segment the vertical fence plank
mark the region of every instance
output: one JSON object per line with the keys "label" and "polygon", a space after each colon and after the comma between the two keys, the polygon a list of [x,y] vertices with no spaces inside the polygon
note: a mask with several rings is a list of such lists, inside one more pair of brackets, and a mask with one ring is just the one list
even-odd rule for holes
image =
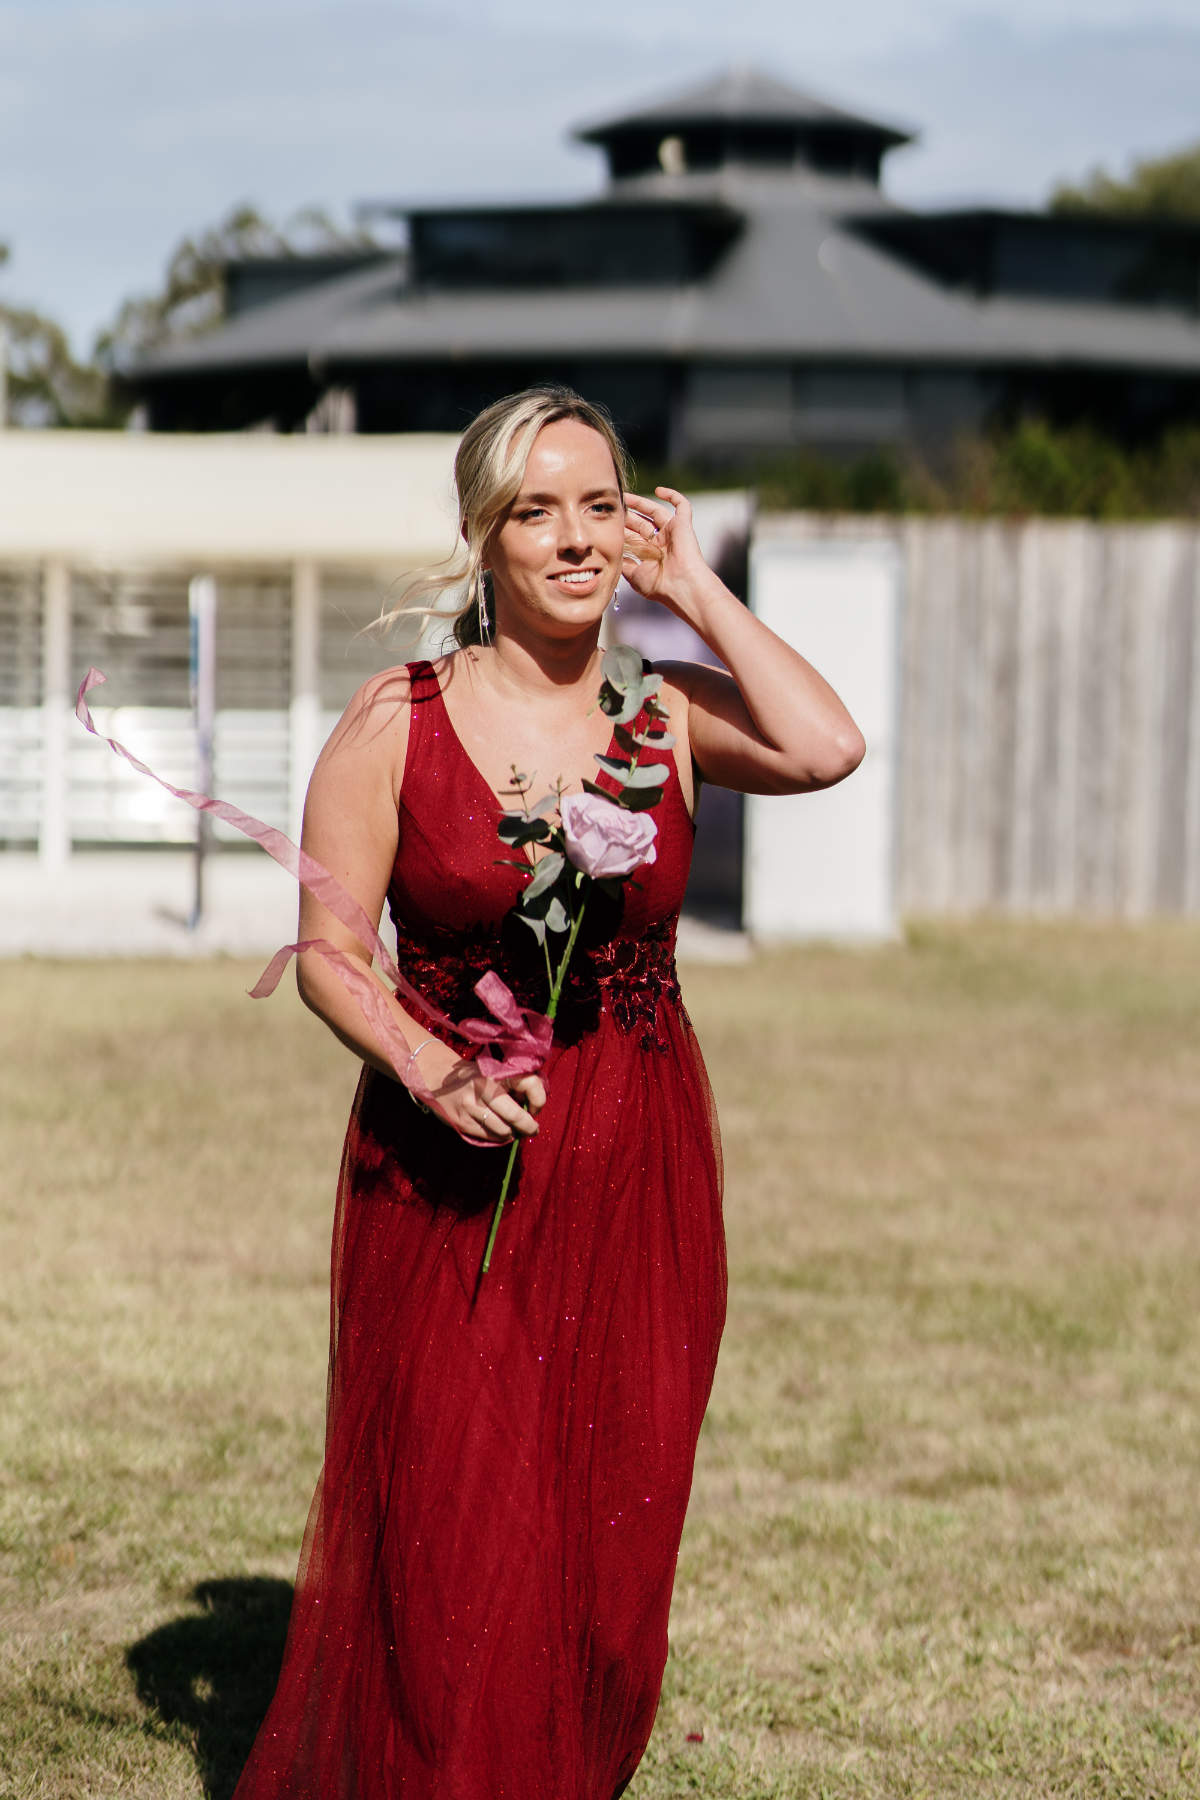
{"label": "vertical fence plank", "polygon": [[929,607],[929,537],[926,520],[909,520],[904,528],[903,605],[900,660],[902,689],[899,716],[899,786],[900,822],[897,838],[897,891],[900,908],[909,909],[919,904],[917,896],[928,892],[930,835],[928,767],[930,719],[925,693]]}
{"label": "vertical fence plank", "polygon": [[1131,527],[1125,599],[1133,653],[1129,662],[1129,743],[1124,765],[1125,854],[1124,909],[1133,916],[1147,916],[1154,908],[1159,839],[1164,717],[1166,628],[1171,592],[1173,528],[1155,525]]}
{"label": "vertical fence plank", "polygon": [[1040,520],[1029,528],[1037,532],[1040,544],[1037,571],[1038,597],[1038,631],[1030,674],[1033,688],[1035,783],[1031,799],[1031,857],[1033,906],[1040,912],[1052,911],[1056,903],[1064,851],[1059,828],[1062,790],[1068,785],[1071,701],[1067,685],[1071,656],[1067,641],[1068,622],[1063,603],[1064,575],[1069,555],[1069,544],[1061,520]]}
{"label": "vertical fence plank", "polygon": [[1191,604],[1191,674],[1187,753],[1184,827],[1185,843],[1183,907],[1190,913],[1200,913],[1200,528],[1190,532],[1192,581]]}
{"label": "vertical fence plank", "polygon": [[1019,715],[1020,536],[1016,528],[996,521],[988,534],[993,547],[991,566],[992,599],[988,609],[991,622],[991,678],[992,696],[989,773],[991,791],[991,820],[986,889],[981,904],[992,907],[1006,904],[1013,884],[1016,755]]}
{"label": "vertical fence plank", "polygon": [[953,754],[950,760],[954,778],[954,909],[967,911],[982,904],[980,856],[987,812],[986,774],[988,711],[984,685],[986,670],[986,543],[981,533],[961,529],[956,532],[959,544],[960,585],[955,634],[956,665],[951,676],[956,702],[953,718]]}
{"label": "vertical fence plank", "polygon": [[1175,531],[1166,542],[1169,562],[1164,595],[1162,698],[1158,732],[1161,745],[1157,802],[1157,841],[1151,905],[1154,911],[1182,911],[1186,905],[1188,838],[1189,753],[1195,706],[1193,671],[1195,622],[1196,532]]}
{"label": "vertical fence plank", "polygon": [[908,518],[900,527],[902,582],[898,665],[900,686],[897,725],[897,823],[895,843],[897,904],[902,912],[911,908],[910,892],[922,858],[922,793],[918,773],[922,715],[916,703],[916,674],[923,634],[924,562],[923,520]]}
{"label": "vertical fence plank", "polygon": [[1017,534],[1016,658],[1015,729],[1012,783],[1010,793],[1012,849],[1009,892],[997,898],[1004,904],[1025,912],[1034,905],[1034,819],[1039,776],[1037,700],[1035,663],[1040,622],[1039,560],[1041,539],[1034,527],[1024,526]]}
{"label": "vertical fence plank", "polygon": [[955,850],[953,831],[955,804],[954,732],[955,718],[953,686],[956,663],[956,627],[960,581],[958,521],[951,519],[932,520],[927,541],[926,592],[926,626],[921,699],[928,721],[927,763],[920,773],[925,786],[928,821],[925,886],[929,905],[937,911],[953,910],[957,899],[954,882]]}
{"label": "vertical fence plank", "polygon": [[1054,593],[1050,596],[1059,620],[1060,664],[1057,696],[1058,776],[1052,803],[1055,859],[1050,904],[1055,911],[1069,910],[1077,904],[1079,869],[1080,750],[1082,741],[1083,681],[1083,635],[1089,567],[1089,529],[1082,521],[1067,521],[1056,530],[1058,553]]}
{"label": "vertical fence plank", "polygon": [[1119,603],[1121,568],[1118,536],[1111,531],[1094,538],[1096,554],[1083,617],[1080,741],[1081,749],[1079,826],[1081,879],[1077,903],[1085,910],[1103,913],[1114,911],[1117,903],[1115,868],[1117,778],[1121,735],[1121,666],[1126,651],[1122,638],[1123,615]]}

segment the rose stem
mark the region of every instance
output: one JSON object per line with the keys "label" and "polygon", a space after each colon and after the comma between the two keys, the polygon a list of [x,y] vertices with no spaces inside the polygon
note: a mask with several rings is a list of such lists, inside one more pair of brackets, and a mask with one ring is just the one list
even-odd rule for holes
{"label": "rose stem", "polygon": [[[489,1271],[492,1252],[500,1220],[510,1187],[521,1140],[519,1136],[514,1135],[511,1145],[500,1192],[494,1210],[480,1271],[480,1280]],[[581,925],[586,903],[586,893],[572,924],[570,934],[555,976],[546,1016],[552,1023],[555,1019],[568,966]]]}

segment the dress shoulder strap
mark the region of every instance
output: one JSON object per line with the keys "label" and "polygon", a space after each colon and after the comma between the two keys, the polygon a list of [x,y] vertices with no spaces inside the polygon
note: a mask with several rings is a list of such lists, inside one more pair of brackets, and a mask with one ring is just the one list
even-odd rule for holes
{"label": "dress shoulder strap", "polygon": [[409,790],[413,771],[427,759],[428,741],[443,709],[441,686],[432,664],[427,658],[406,664],[410,682],[410,703],[407,750],[402,790]]}
{"label": "dress shoulder strap", "polygon": [[440,693],[440,686],[431,661],[426,658],[408,663],[406,667],[410,681],[411,697],[414,702],[425,701]]}

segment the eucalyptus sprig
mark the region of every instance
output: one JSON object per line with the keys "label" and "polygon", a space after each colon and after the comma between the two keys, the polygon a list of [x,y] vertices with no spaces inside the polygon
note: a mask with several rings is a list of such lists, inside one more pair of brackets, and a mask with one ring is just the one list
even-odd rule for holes
{"label": "eucalyptus sprig", "polygon": [[[614,721],[614,736],[621,755],[597,755],[596,761],[621,787],[617,795],[585,779],[584,791],[607,798],[631,811],[650,810],[661,800],[670,765],[658,762],[641,763],[642,752],[671,750],[676,740],[667,728],[669,717],[659,698],[663,676],[646,672],[641,655],[628,645],[616,645],[605,654],[602,667],[603,681],[598,704],[603,712]],[[635,730],[632,725],[644,711],[648,722],[644,730]]]}
{"label": "eucalyptus sprig", "polygon": [[[619,822],[604,806],[597,811],[585,797],[564,795],[561,777],[551,791],[532,804],[533,778],[512,765],[512,786],[505,792],[520,803],[503,814],[497,830],[503,843],[521,854],[503,860],[529,874],[515,907],[516,916],[532,931],[544,954],[549,990],[546,1018],[554,1022],[590,891],[597,886],[615,899],[634,868],[654,859],[655,824],[652,820]],[[598,706],[614,722],[613,734],[619,754],[598,754],[595,760],[617,788],[617,793],[585,779],[585,794],[632,813],[649,812],[663,797],[670,764],[641,759],[672,748],[675,740],[667,728],[669,717],[659,698],[662,676],[646,672],[640,654],[626,645],[605,652]],[[512,1180],[521,1139],[513,1138],[481,1265],[479,1280],[487,1273],[499,1223]],[[551,957],[549,937],[567,935],[556,962]]]}
{"label": "eucalyptus sprig", "polygon": [[[497,830],[503,843],[523,853],[519,858],[501,859],[532,874],[518,901],[517,916],[528,926],[548,956],[547,932],[558,934],[569,930],[570,881],[560,825],[551,822],[559,807],[563,787],[560,779],[553,790],[531,805],[527,797],[532,791],[532,778],[512,766],[512,785],[506,792],[519,798],[520,807],[504,812]],[[544,854],[535,858],[533,848],[536,844],[544,847]]]}
{"label": "eucalyptus sprig", "polygon": [[[668,716],[659,699],[662,674],[647,673],[639,652],[623,644],[607,650],[603,659],[598,708],[614,721],[613,733],[618,754],[596,753],[595,762],[618,787],[617,793],[584,779],[584,791],[634,812],[653,809],[661,800],[669,773],[668,763],[641,758],[670,750],[676,741],[668,729]],[[561,822],[552,822],[561,805],[562,779],[534,804],[529,804],[533,778],[513,766],[511,787],[505,792],[519,799],[519,806],[504,813],[497,830],[503,843],[524,853],[520,859],[507,859],[513,866],[533,872],[517,903],[517,915],[543,947],[552,981],[547,934],[570,933],[582,896],[583,884],[591,878],[613,897],[619,892],[619,879],[586,877],[567,857]],[[645,712],[646,726],[639,730],[635,722]],[[542,854],[534,857],[534,846],[542,846]]]}

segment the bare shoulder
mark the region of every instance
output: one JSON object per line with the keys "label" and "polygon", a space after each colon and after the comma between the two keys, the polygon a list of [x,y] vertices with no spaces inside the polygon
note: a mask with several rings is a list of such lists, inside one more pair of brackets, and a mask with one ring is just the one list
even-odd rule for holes
{"label": "bare shoulder", "polygon": [[379,672],[369,677],[356,691],[349,701],[335,732],[351,736],[370,735],[405,725],[411,697],[412,682],[410,666],[400,665]]}
{"label": "bare shoulder", "polygon": [[693,707],[713,708],[719,705],[721,697],[736,689],[727,671],[719,667],[691,662],[656,660],[651,666],[664,677],[661,698],[671,717],[671,729],[684,745],[690,747],[690,722]]}
{"label": "bare shoulder", "polygon": [[326,777],[332,774],[358,784],[367,772],[378,782],[387,776],[389,786],[398,793],[407,751],[412,680],[409,666],[401,665],[381,671],[367,679],[351,698],[322,751],[317,768]]}
{"label": "bare shoulder", "polygon": [[664,703],[670,705],[672,701],[686,708],[695,700],[720,691],[731,684],[731,678],[726,670],[718,666],[680,661],[656,660],[651,666],[664,677]]}

